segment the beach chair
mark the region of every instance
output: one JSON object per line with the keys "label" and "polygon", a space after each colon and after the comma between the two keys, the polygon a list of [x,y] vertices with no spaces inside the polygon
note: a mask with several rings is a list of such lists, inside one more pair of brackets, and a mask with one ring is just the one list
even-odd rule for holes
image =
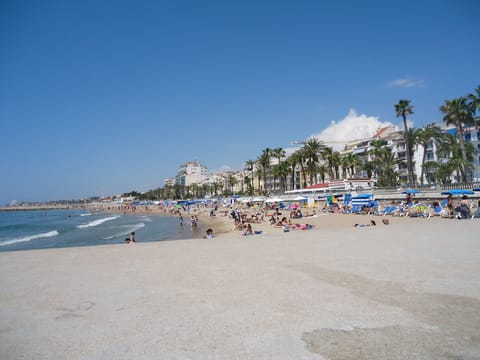
{"label": "beach chair", "polygon": [[383,211],[382,215],[393,215],[394,212],[398,210],[399,209],[395,206],[390,205],[386,207]]}
{"label": "beach chair", "polygon": [[362,209],[362,206],[360,205],[352,205],[352,207],[350,211],[350,212],[354,214],[358,214],[361,213]]}
{"label": "beach chair", "polygon": [[443,217],[448,214],[446,212],[441,205],[438,205],[434,207],[432,212],[431,213],[432,216],[439,216]]}
{"label": "beach chair", "polygon": [[410,217],[430,217],[430,214],[427,210],[426,206],[422,204],[416,204],[411,210],[409,214]]}

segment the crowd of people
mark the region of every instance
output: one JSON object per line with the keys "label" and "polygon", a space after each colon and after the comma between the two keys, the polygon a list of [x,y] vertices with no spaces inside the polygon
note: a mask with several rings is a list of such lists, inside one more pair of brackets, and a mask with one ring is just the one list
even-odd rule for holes
{"label": "crowd of people", "polygon": [[[369,215],[383,215],[382,223],[388,225],[387,215],[417,217],[428,217],[439,215],[446,218],[463,219],[480,218],[480,200],[476,212],[472,210],[474,204],[466,195],[456,198],[450,195],[442,201],[436,200],[426,203],[421,201],[408,193],[403,201],[393,200],[387,204],[371,200],[356,211],[352,211],[352,205],[342,203],[338,200],[332,203],[326,203],[323,207],[318,207],[320,212],[341,213],[351,213]],[[295,204],[287,206],[277,203],[261,206],[237,207],[233,204],[224,205],[221,214],[232,219],[234,223],[233,229],[245,236],[259,234],[263,232],[254,230],[255,224],[267,223],[276,228],[281,228],[285,233],[294,230],[309,230],[313,228],[312,224],[305,223],[305,218],[318,216],[315,208],[309,212],[308,208]],[[178,206],[164,207],[164,212],[178,216],[180,227],[184,227],[184,218],[182,213],[186,215],[191,229],[195,231],[199,225],[198,211],[201,205],[195,205],[192,210],[191,206]],[[210,218],[216,217],[218,209],[218,203],[208,206],[202,205],[208,212]],[[375,220],[371,220],[368,224],[354,223],[354,227],[376,226]],[[128,244],[135,243],[135,233],[133,232],[124,241]],[[213,230],[208,227],[203,238],[213,238]],[[129,208],[132,212],[137,209]]]}

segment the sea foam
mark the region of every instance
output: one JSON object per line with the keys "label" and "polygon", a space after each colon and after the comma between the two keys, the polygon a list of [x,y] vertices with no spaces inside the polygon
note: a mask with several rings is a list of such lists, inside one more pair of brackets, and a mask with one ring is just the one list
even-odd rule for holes
{"label": "sea foam", "polygon": [[119,237],[127,235],[133,232],[137,231],[142,228],[145,227],[145,223],[137,223],[139,224],[129,225],[125,225],[121,227],[126,229],[122,231],[110,236],[104,238],[104,240],[108,240]]}
{"label": "sea foam", "polygon": [[49,232],[45,233],[36,234],[22,237],[0,242],[0,246],[10,245],[11,244],[23,242],[27,242],[32,240],[40,238],[51,237],[59,235],[58,230],[54,230]]}
{"label": "sea foam", "polygon": [[85,224],[79,225],[76,227],[80,229],[84,228],[93,227],[94,227],[102,224],[108,221],[114,220],[120,217],[121,216],[111,216],[113,217],[109,217],[95,220]]}

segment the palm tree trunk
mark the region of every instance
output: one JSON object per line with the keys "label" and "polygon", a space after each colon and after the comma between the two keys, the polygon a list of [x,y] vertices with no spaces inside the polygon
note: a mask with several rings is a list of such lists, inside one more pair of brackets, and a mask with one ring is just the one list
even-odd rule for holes
{"label": "palm tree trunk", "polygon": [[409,140],[408,135],[408,131],[406,117],[407,116],[403,115],[404,131],[404,139],[406,148],[407,164],[407,180],[408,186],[410,186],[414,185],[413,182],[413,175],[412,162],[411,157]]}
{"label": "palm tree trunk", "polygon": [[[463,130],[461,124],[457,124],[456,127],[457,127],[457,131],[459,143],[462,155],[463,160],[466,161],[467,157],[465,147]],[[467,182],[467,179],[465,166],[462,166],[461,175],[462,173],[462,182]]]}

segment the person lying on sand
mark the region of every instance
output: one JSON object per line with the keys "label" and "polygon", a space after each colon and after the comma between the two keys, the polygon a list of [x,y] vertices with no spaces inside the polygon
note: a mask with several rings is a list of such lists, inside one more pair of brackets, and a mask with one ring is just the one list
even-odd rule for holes
{"label": "person lying on sand", "polygon": [[372,221],[371,219],[370,224],[355,224],[354,227],[361,227],[372,226],[376,226],[376,223],[373,219]]}

